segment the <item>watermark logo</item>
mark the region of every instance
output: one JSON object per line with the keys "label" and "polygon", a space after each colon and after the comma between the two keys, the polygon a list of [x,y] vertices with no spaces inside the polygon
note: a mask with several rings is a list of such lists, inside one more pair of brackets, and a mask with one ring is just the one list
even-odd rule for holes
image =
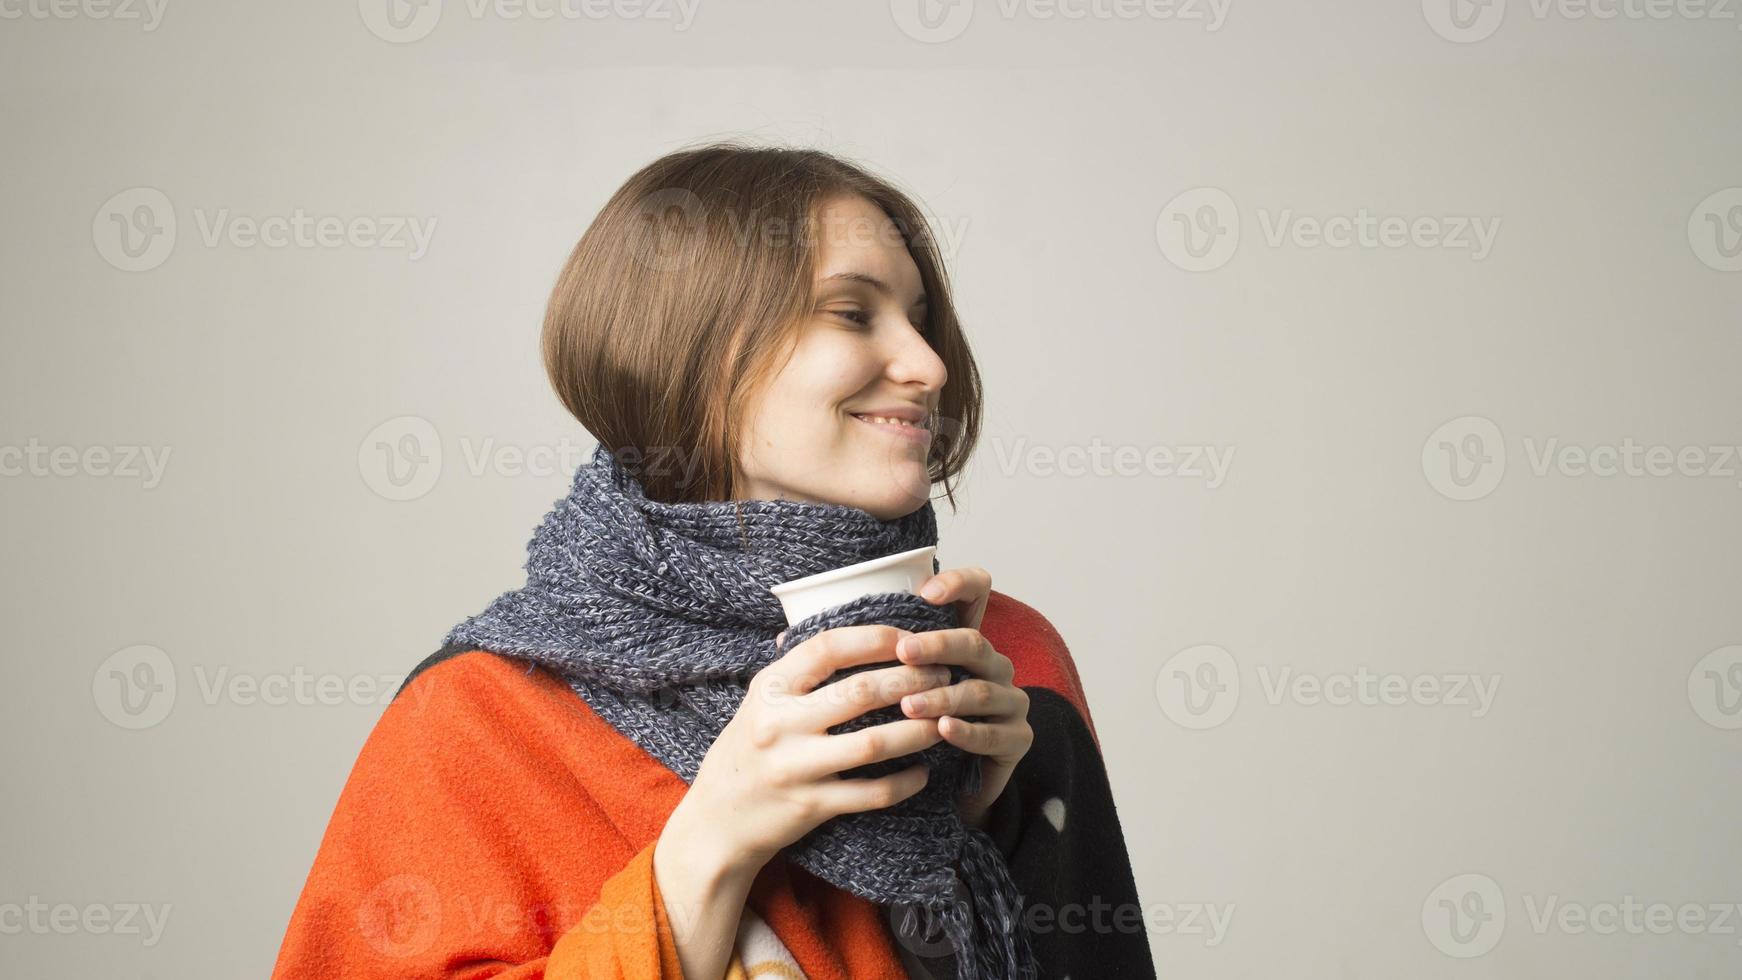
{"label": "watermark logo", "polygon": [[1705,722],[1719,729],[1734,730],[1742,729],[1742,645],[1731,645],[1711,651],[1694,665],[1687,678],[1688,697],[1693,710]]}
{"label": "watermark logo", "polygon": [[[233,213],[231,209],[195,207],[192,211],[200,242],[206,248],[225,246],[240,249],[357,249],[406,252],[410,261],[418,261],[427,254],[439,220],[434,217],[391,215],[342,216],[311,214],[299,207],[288,213],[259,216]],[[129,272],[144,272],[164,264],[176,246],[178,223],[175,208],[166,194],[154,188],[138,187],[117,193],[101,206],[93,220],[92,239],[99,254],[115,268]]]}
{"label": "watermark logo", "polygon": [[1149,477],[1203,481],[1208,489],[1219,489],[1227,479],[1237,447],[1208,445],[1118,445],[1105,443],[1097,436],[1087,445],[1031,445],[1025,437],[1009,441],[998,436],[991,441],[1001,474],[1006,477],[1025,476],[1047,478],[1060,475],[1068,478]]}
{"label": "watermark logo", "polygon": [[168,716],[176,701],[177,681],[175,667],[164,650],[150,645],[135,645],[116,651],[99,665],[92,677],[92,696],[100,714],[112,723],[124,729],[136,730],[154,727]]}
{"label": "watermark logo", "polygon": [[[566,476],[590,460],[597,443],[561,438],[554,442],[525,445],[503,441],[491,436],[460,436],[457,453],[450,452],[435,425],[420,416],[406,415],[387,420],[370,431],[357,446],[357,466],[365,486],[384,499],[407,502],[428,495],[448,469],[447,462],[456,461],[469,477],[546,478]],[[645,450],[627,447],[617,454],[624,465],[641,476],[677,476],[680,486],[688,486],[700,478],[705,455],[700,447],[686,452],[673,447],[655,447]]]}
{"label": "watermark logo", "polygon": [[950,41],[964,33],[972,20],[975,4],[974,0],[890,0],[890,10],[897,27],[907,36],[923,43],[934,44]]}
{"label": "watermark logo", "polygon": [[705,218],[705,205],[697,195],[684,187],[661,188],[637,201],[637,217],[646,226],[645,233],[634,239],[633,256],[637,263],[655,271],[666,272],[682,271],[692,265],[700,256],[703,245],[700,234]]}
{"label": "watermark logo", "polygon": [[443,914],[440,895],[432,882],[422,876],[406,873],[385,879],[368,893],[358,907],[357,924],[359,932],[373,948],[384,956],[397,959],[419,955],[429,948],[439,936]]}
{"label": "watermark logo", "polygon": [[[1690,22],[1736,20],[1736,13],[1731,0],[1528,0],[1526,12],[1531,19],[1540,22],[1555,20],[1571,23],[1588,21],[1609,22],[1614,21],[1631,22],[1680,20]],[[1473,43],[1487,39],[1498,30],[1505,16],[1506,0],[1422,0],[1423,14],[1435,32],[1445,39],[1459,43]]]}
{"label": "watermark logo", "polygon": [[[692,25],[700,0],[464,0],[451,9],[472,20],[527,21],[539,22],[617,19],[670,22],[674,31],[684,32]],[[358,0],[359,13],[367,30],[388,43],[407,44],[422,40],[434,31],[444,12],[444,0]]]}
{"label": "watermark logo", "polygon": [[1157,243],[1167,260],[1185,271],[1202,272],[1220,268],[1232,259],[1240,240],[1240,215],[1232,198],[1226,191],[1212,187],[1198,187],[1178,194],[1164,206],[1156,219],[1155,232]]}
{"label": "watermark logo", "polygon": [[1742,272],[1742,187],[1731,187],[1713,193],[1694,208],[1688,220],[1687,230],[1690,246],[1698,259],[1712,269],[1723,272]]}
{"label": "watermark logo", "polygon": [[0,935],[71,935],[78,934],[99,935],[142,936],[141,945],[146,948],[155,947],[160,941],[173,905],[166,903],[159,905],[139,903],[49,903],[32,894],[24,903],[8,902],[0,903]]}
{"label": "watermark logo", "polygon": [[1238,703],[1240,694],[1240,675],[1233,657],[1227,650],[1215,645],[1203,644],[1184,649],[1170,657],[1158,671],[1155,682],[1155,695],[1164,714],[1175,723],[1188,730],[1206,730],[1220,725],[1231,717]]}
{"label": "watermark logo", "polygon": [[[1006,21],[1021,19],[1038,22],[1061,21],[1172,21],[1184,23],[1201,23],[1206,33],[1218,32],[1226,21],[1232,0],[992,0],[985,5],[990,13]],[[967,28],[977,5],[973,0],[890,0],[890,8],[895,21],[904,34],[923,43],[943,43],[959,37]]]}
{"label": "watermark logo", "polygon": [[935,910],[919,903],[904,901],[890,904],[886,914],[891,931],[905,949],[920,956],[937,957],[949,953],[953,948],[945,924],[946,917],[969,919],[973,913],[972,895],[958,875],[952,874],[951,880],[952,892],[949,911]]}
{"label": "watermark logo", "polygon": [[[1503,220],[1498,216],[1418,214],[1414,215],[1376,214],[1365,207],[1326,216],[1298,214],[1294,209],[1259,207],[1255,212],[1263,244],[1269,248],[1395,250],[1410,248],[1468,253],[1472,261],[1483,261],[1492,253]],[[1155,230],[1158,247],[1169,261],[1185,271],[1200,272],[1220,268],[1232,260],[1241,240],[1241,214],[1233,198],[1220,188],[1200,187],[1181,193],[1165,204],[1157,218]]]}
{"label": "watermark logo", "polygon": [[[245,707],[325,706],[362,705],[386,707],[402,686],[407,674],[315,673],[298,664],[289,670],[259,674],[236,670],[229,665],[194,664],[190,670],[195,684],[189,688],[206,707],[224,704]],[[178,701],[178,671],[166,651],[146,644],[118,650],[99,665],[92,677],[92,697],[100,714],[119,727],[134,730],[151,728],[165,721]],[[415,708],[425,707],[435,685],[427,683],[412,686],[408,696]]]}
{"label": "watermark logo", "polygon": [[[1055,933],[1088,938],[1117,934],[1142,934],[1196,939],[1206,947],[1219,947],[1227,936],[1237,907],[1235,903],[1205,902],[1135,903],[1109,901],[1099,895],[1090,895],[1087,900],[1060,904],[1018,901],[1006,910],[1010,919],[1019,922],[1022,930],[1034,936]],[[924,956],[941,956],[951,950],[943,913],[914,903],[902,902],[891,905],[887,914],[891,931],[905,949]],[[957,879],[950,915],[972,916],[972,896]]]}
{"label": "watermark logo", "polygon": [[1434,32],[1444,39],[1457,43],[1474,43],[1492,36],[1502,24],[1505,14],[1506,0],[1422,0],[1421,6],[1424,17]]}
{"label": "watermark logo", "polygon": [[0,20],[107,20],[119,22],[139,22],[143,33],[152,33],[161,24],[168,0],[0,0]]}
{"label": "watermark logo", "polygon": [[411,43],[427,37],[435,28],[441,18],[443,0],[358,0],[359,13],[367,29],[376,36],[391,43]]}
{"label": "watermark logo", "polygon": [[118,192],[103,203],[93,219],[92,231],[93,241],[101,257],[116,269],[128,272],[141,272],[155,269],[168,259],[175,246],[177,229],[174,209],[167,195],[155,188],[140,186]]}
{"label": "watermark logo", "polygon": [[1591,934],[1605,936],[1620,934],[1632,935],[1736,936],[1742,916],[1742,903],[1644,902],[1627,893],[1618,901],[1585,902],[1564,900],[1558,893],[1542,896],[1525,894],[1523,901],[1533,934],[1544,935],[1555,932],[1571,936]]}
{"label": "watermark logo", "polygon": [[903,248],[926,248],[952,261],[959,253],[971,220],[967,217],[932,216],[919,226],[905,231],[881,212],[874,217],[832,214],[818,218],[806,215],[790,218],[716,202],[706,202],[686,187],[666,187],[648,193],[635,202],[635,215],[642,227],[631,243],[629,257],[637,264],[659,272],[681,272],[691,267],[720,238],[726,238],[738,249],[814,247],[822,241],[844,246],[883,244]]}
{"label": "watermark logo", "polygon": [[[1618,442],[1602,441],[1583,444],[1563,441],[1559,436],[1523,436],[1521,457],[1532,477],[1543,478],[1553,474],[1570,479],[1652,478],[1729,479],[1742,488],[1742,445],[1645,443],[1629,436]],[[1450,500],[1476,500],[1493,492],[1505,473],[1508,454],[1500,429],[1493,421],[1478,415],[1451,420],[1434,431],[1423,444],[1421,458],[1423,472],[1432,487]]]}
{"label": "watermark logo", "polygon": [[387,420],[370,431],[359,445],[357,456],[358,468],[364,482],[377,495],[392,501],[409,501],[425,496],[436,484],[442,472],[442,447],[440,438],[433,423],[418,416],[406,415]]}
{"label": "watermark logo", "polygon": [[1497,425],[1487,418],[1471,415],[1446,422],[1429,435],[1421,448],[1421,466],[1428,483],[1443,496],[1456,501],[1470,501],[1489,496],[1499,484],[1505,472],[1506,460],[1504,441]]}
{"label": "watermark logo", "polygon": [[[1322,672],[1301,671],[1290,665],[1259,664],[1255,671],[1264,703],[1274,707],[1288,703],[1302,707],[1417,707],[1467,709],[1473,719],[1484,718],[1494,707],[1502,679],[1500,674],[1383,672],[1359,665],[1353,670]],[[1222,647],[1201,644],[1178,652],[1163,665],[1156,676],[1155,693],[1163,714],[1185,729],[1202,730],[1219,726],[1231,718],[1242,692],[1241,671],[1233,656]]]}
{"label": "watermark logo", "polygon": [[144,490],[153,490],[162,483],[173,447],[126,445],[77,447],[69,445],[48,445],[33,437],[22,445],[0,445],[0,477],[51,477],[56,478],[87,477],[103,479],[139,480]]}
{"label": "watermark logo", "polygon": [[1421,922],[1426,937],[1441,952],[1455,958],[1472,958],[1484,955],[1499,943],[1505,928],[1506,906],[1504,895],[1496,882],[1485,874],[1467,873],[1448,878],[1429,892],[1421,907]]}

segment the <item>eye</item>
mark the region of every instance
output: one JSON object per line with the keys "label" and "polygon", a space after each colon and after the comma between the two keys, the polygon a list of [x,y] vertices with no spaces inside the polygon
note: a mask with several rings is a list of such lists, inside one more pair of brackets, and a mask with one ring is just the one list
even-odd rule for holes
{"label": "eye", "polygon": [[863,310],[854,309],[852,310],[836,310],[831,312],[838,316],[863,326],[868,326],[871,320],[869,313]]}

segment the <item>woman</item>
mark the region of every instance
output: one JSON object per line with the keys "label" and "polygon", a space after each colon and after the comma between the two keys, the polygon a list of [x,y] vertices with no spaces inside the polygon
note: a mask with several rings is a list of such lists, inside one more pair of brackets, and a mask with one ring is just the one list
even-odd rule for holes
{"label": "woman", "polygon": [[906,196],[858,167],[822,152],[718,144],[668,155],[638,172],[614,195],[577,245],[556,285],[544,325],[544,360],[558,394],[600,446],[530,543],[527,583],[452,630],[442,650],[417,667],[369,737],[346,784],[288,928],[276,977],[1153,977],[1142,915],[1082,689],[1063,641],[1039,613],[996,591],[982,568],[935,569],[918,596],[873,596],[787,626],[768,585],[937,541],[930,489],[959,475],[979,432],[980,382],[923,215]]}

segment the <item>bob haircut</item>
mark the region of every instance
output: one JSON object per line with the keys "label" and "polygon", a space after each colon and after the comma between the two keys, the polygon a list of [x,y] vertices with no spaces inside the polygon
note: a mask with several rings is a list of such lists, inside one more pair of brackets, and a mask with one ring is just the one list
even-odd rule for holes
{"label": "bob haircut", "polygon": [[741,483],[736,463],[745,410],[785,363],[806,319],[814,315],[817,223],[821,203],[838,195],[858,195],[887,213],[916,265],[928,300],[925,336],[949,372],[933,422],[928,474],[955,506],[952,484],[977,444],[983,410],[980,374],[954,312],[946,273],[925,215],[910,197],[855,164],[818,150],[752,146],[729,141],[673,152],[640,169],[611,197],[577,243],[554,285],[543,325],[542,355],[550,381],[566,408],[641,481],[649,499],[669,503],[730,500]]}

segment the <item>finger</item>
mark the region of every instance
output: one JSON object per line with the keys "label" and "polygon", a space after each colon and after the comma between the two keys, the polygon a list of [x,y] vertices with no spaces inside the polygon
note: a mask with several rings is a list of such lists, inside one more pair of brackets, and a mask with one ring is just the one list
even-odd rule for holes
{"label": "finger", "polygon": [[1009,658],[997,652],[977,629],[960,628],[908,634],[900,639],[897,646],[897,655],[904,664],[958,664],[977,676],[999,683],[1009,683],[1014,675],[1013,665]]}
{"label": "finger", "polygon": [[896,773],[872,779],[843,779],[820,782],[815,789],[816,797],[824,810],[832,814],[850,813],[886,808],[912,796],[924,788],[929,777],[928,768],[923,764],[917,764]]}
{"label": "finger", "polygon": [[798,775],[805,779],[818,779],[850,769],[883,761],[921,751],[942,740],[937,723],[934,719],[902,719],[846,733],[822,736],[810,744],[815,747],[806,753]]}
{"label": "finger", "polygon": [[952,679],[948,669],[940,665],[926,666],[901,665],[859,672],[820,687],[796,700],[795,730],[817,732],[842,723],[881,707],[896,704],[906,696],[948,685]]}
{"label": "finger", "polygon": [[943,739],[968,752],[986,756],[998,762],[1019,759],[1026,753],[1032,741],[1032,729],[1025,722],[968,722],[952,715],[939,719],[939,732]]}
{"label": "finger", "polygon": [[808,693],[841,668],[858,664],[896,660],[894,648],[897,641],[910,633],[896,627],[884,624],[864,624],[826,630],[799,644],[758,673],[757,677],[768,690],[797,695]]}
{"label": "finger", "polygon": [[977,628],[981,625],[991,589],[991,575],[982,567],[966,567],[942,571],[921,584],[920,595],[935,604],[956,603],[961,626]]}
{"label": "finger", "polygon": [[965,567],[941,571],[922,582],[919,591],[922,597],[936,604],[984,595],[990,591],[991,577],[985,569],[976,567]]}
{"label": "finger", "polygon": [[906,695],[901,699],[902,712],[908,717],[978,717],[995,720],[1027,716],[1028,697],[1018,689],[977,678],[971,678],[955,684]]}

